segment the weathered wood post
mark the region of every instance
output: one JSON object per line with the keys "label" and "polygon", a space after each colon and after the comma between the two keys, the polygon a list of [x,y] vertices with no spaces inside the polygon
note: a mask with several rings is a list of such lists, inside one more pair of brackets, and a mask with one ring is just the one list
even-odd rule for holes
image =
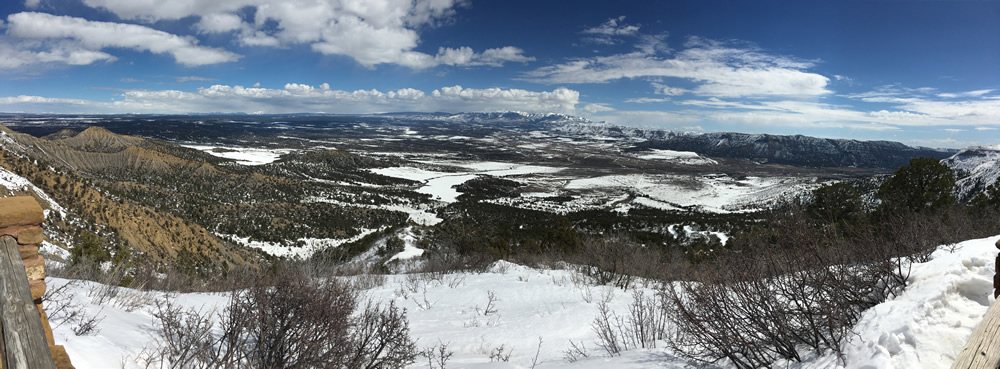
{"label": "weathered wood post", "polygon": [[54,339],[41,300],[46,288],[44,259],[37,252],[44,238],[41,226],[44,220],[44,213],[36,200],[28,196],[0,198],[0,310],[2,314],[0,318],[2,360],[0,364],[4,369],[27,368],[55,368],[64,369],[73,367],[63,347],[54,345]]}
{"label": "weathered wood post", "polygon": [[[952,365],[952,369],[995,369],[1000,367],[1000,304],[993,303],[988,309],[982,320],[970,336],[965,346]],[[994,278],[994,298],[1000,294],[1000,254],[996,260],[996,270]],[[1000,250],[1000,239],[995,245]]]}

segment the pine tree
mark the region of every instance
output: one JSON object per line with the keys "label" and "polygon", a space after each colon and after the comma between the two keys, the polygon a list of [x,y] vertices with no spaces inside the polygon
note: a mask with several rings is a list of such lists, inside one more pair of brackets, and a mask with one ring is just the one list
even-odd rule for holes
{"label": "pine tree", "polygon": [[955,186],[955,180],[951,169],[937,159],[929,158],[916,158],[910,160],[909,165],[901,167],[885,182],[880,187],[877,194],[882,201],[880,211],[900,212],[931,213],[957,204],[957,200],[954,194]]}

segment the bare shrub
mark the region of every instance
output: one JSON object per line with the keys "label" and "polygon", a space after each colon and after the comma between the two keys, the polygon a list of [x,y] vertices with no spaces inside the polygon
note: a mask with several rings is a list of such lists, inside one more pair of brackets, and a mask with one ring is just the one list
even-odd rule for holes
{"label": "bare shrub", "polygon": [[503,344],[500,345],[492,350],[489,356],[490,362],[509,362],[510,358],[512,354],[513,350],[508,348]]}
{"label": "bare shrub", "polygon": [[590,357],[590,354],[586,347],[584,342],[577,343],[571,340],[570,341],[570,347],[563,351],[563,357],[567,362],[572,363],[584,358]]}
{"label": "bare shrub", "polygon": [[342,350],[347,346],[348,338],[349,319],[355,303],[355,297],[348,287],[334,279],[320,280],[309,279],[301,271],[289,270],[277,275],[272,282],[254,286],[237,296],[237,303],[230,306],[230,314],[247,317],[250,340],[254,346],[249,356],[250,361],[264,368],[302,368],[322,366],[341,362],[345,354]]}
{"label": "bare shrub", "polygon": [[598,303],[598,315],[592,323],[591,328],[598,336],[598,346],[611,356],[618,356],[623,351],[640,348],[656,348],[656,341],[665,339],[667,316],[661,300],[658,296],[649,298],[642,290],[637,290],[632,293],[633,300],[629,307],[629,314],[623,318],[609,308],[609,299],[605,298]]}
{"label": "bare shrub", "polygon": [[92,316],[83,311],[76,318],[76,323],[71,329],[76,336],[95,335],[100,332],[98,325],[106,318],[99,313]]}
{"label": "bare shrub", "polygon": [[[497,309],[496,304],[499,300],[496,296],[495,292],[491,290],[488,290],[488,300],[485,306],[481,311],[482,316],[487,316],[494,315],[497,313]],[[478,305],[476,310],[479,311]]]}
{"label": "bare shrub", "polygon": [[420,354],[427,359],[429,369],[446,369],[447,362],[449,361],[454,352],[448,349],[449,344],[445,343],[439,341],[437,345],[425,347]]}
{"label": "bare shrub", "polygon": [[466,277],[465,273],[454,273],[445,278],[445,282],[449,288],[453,289],[464,285]]}
{"label": "bare shrub", "polygon": [[[802,361],[801,349],[822,352],[828,350],[840,354],[841,343],[853,334],[851,329],[864,310],[884,300],[889,291],[897,291],[906,278],[905,262],[886,257],[886,245],[864,244],[872,249],[866,250],[838,240],[824,239],[794,219],[780,218],[771,225],[780,227],[781,236],[767,235],[766,242],[751,238],[745,246],[717,259],[691,275],[691,281],[676,281],[664,288],[670,320],[676,332],[668,341],[671,347],[683,357],[708,363],[726,359],[738,368],[753,368],[770,365],[777,359]],[[801,240],[820,240],[812,244],[803,244]]]}
{"label": "bare shrub", "polygon": [[96,314],[92,315],[87,311],[84,305],[75,301],[72,291],[79,281],[72,280],[56,288],[48,289],[41,298],[47,312],[49,320],[55,323],[53,329],[69,323],[73,332],[76,336],[93,335],[100,332],[99,325],[105,318],[100,311]]}
{"label": "bare shrub", "polygon": [[46,290],[41,299],[49,318],[50,322],[57,323],[51,328],[56,328],[64,324],[75,322],[81,314],[85,313],[83,305],[75,301],[72,288],[80,282],[75,280],[71,280],[66,283],[56,288],[50,288]]}
{"label": "bare shrub", "polygon": [[417,355],[415,342],[410,338],[408,324],[405,310],[397,307],[394,302],[384,307],[377,303],[369,300],[359,315],[353,319],[351,333],[349,338],[350,348],[345,364],[346,368],[363,368],[367,369],[384,368],[402,368],[414,362]]}
{"label": "bare shrub", "polygon": [[[160,334],[155,340],[156,351],[143,351],[139,356],[139,360],[145,363],[146,367],[197,368],[208,368],[215,364],[234,364],[240,360],[233,360],[234,362],[224,363],[216,359],[216,351],[221,349],[219,339],[212,334],[212,326],[211,313],[207,313],[197,310],[186,310],[177,305],[169,298],[155,301],[153,317]],[[237,348],[228,348],[231,353]]]}
{"label": "bare shrub", "polygon": [[410,338],[405,312],[391,303],[386,306],[370,301],[356,314],[356,292],[347,284],[334,279],[320,280],[309,278],[301,270],[283,269],[272,277],[259,280],[256,285],[244,291],[232,293],[224,311],[219,313],[180,308],[168,300],[158,302],[154,317],[160,332],[156,347],[145,352],[141,357],[148,367],[214,368],[219,367],[274,368],[401,368],[415,361],[416,347]]}
{"label": "bare shrub", "polygon": [[530,369],[534,369],[537,366],[539,358],[541,348],[543,343],[543,339],[539,335],[538,344],[536,348],[536,352],[532,360],[532,365],[531,363]]}
{"label": "bare shrub", "polygon": [[569,259],[582,266],[576,270],[587,280],[583,283],[595,285],[611,285],[624,289],[629,289],[640,278],[662,278],[665,274],[666,261],[659,251],[650,249],[621,234],[614,234],[601,236],[589,236],[582,239],[581,253],[574,255],[568,255]]}
{"label": "bare shrub", "polygon": [[378,287],[384,286],[388,278],[383,274],[373,273],[367,270],[365,273],[359,274],[350,278],[352,288],[356,290],[369,290]]}
{"label": "bare shrub", "polygon": [[427,292],[425,288],[419,298],[416,296],[411,296],[412,301],[422,310],[429,310],[439,301],[437,300],[431,301],[427,296]]}

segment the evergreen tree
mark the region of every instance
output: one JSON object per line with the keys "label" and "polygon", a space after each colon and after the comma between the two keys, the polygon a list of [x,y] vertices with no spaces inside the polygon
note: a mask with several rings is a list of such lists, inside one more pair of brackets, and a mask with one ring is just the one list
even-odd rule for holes
{"label": "evergreen tree", "polygon": [[877,193],[882,202],[880,206],[880,211],[898,212],[902,211],[920,213],[935,212],[958,203],[954,194],[955,186],[955,180],[951,169],[937,159],[929,158],[916,158],[910,160],[909,165],[900,168],[885,182],[881,185]]}
{"label": "evergreen tree", "polygon": [[813,191],[813,202],[807,207],[807,211],[811,218],[825,227],[830,226],[843,230],[856,226],[863,221],[864,211],[861,196],[853,186],[847,183],[840,182],[830,185],[826,185]]}
{"label": "evergreen tree", "polygon": [[81,236],[77,245],[70,249],[71,261],[74,265],[85,260],[99,264],[111,260],[110,256],[104,248],[100,237],[93,233],[84,231]]}
{"label": "evergreen tree", "polygon": [[992,185],[988,186],[986,190],[972,199],[971,203],[972,207],[980,211],[987,210],[1000,211],[1000,177]]}

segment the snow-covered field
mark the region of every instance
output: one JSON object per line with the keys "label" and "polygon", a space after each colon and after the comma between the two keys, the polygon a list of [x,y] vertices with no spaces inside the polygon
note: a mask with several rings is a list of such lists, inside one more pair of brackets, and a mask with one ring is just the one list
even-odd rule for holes
{"label": "snow-covered field", "polygon": [[295,151],[290,149],[266,149],[238,147],[229,147],[202,145],[198,145],[182,144],[181,146],[202,151],[214,156],[235,160],[237,163],[245,165],[261,165],[271,163],[277,160],[280,156]]}
{"label": "snow-covered field", "polygon": [[242,246],[259,249],[273,256],[304,259],[309,257],[317,251],[330,247],[334,247],[359,240],[372,233],[379,231],[379,229],[362,229],[359,234],[349,238],[340,239],[328,238],[301,238],[296,241],[301,242],[305,246],[287,246],[277,243],[256,240],[252,240],[248,237],[241,237],[233,235],[222,234],[216,235],[222,238],[231,239]]}
{"label": "snow-covered field", "polygon": [[[626,315],[633,291],[577,283],[573,272],[566,270],[540,270],[498,261],[488,273],[443,275],[437,278],[401,275],[388,276],[384,285],[367,290],[366,296],[383,301],[393,300],[407,310],[412,335],[421,347],[445,343],[455,354],[448,363],[448,368],[529,368],[538,352],[538,368],[680,368],[688,364],[662,348],[630,351],[619,357],[605,357],[595,343],[597,337],[589,326],[597,313],[597,302],[607,295],[610,305],[619,315]],[[993,300],[992,283],[997,236],[940,247],[928,262],[914,265],[909,286],[901,295],[866,311],[856,327],[857,335],[843,346],[847,362],[840,362],[831,352],[802,363],[788,363],[791,368],[947,368]],[[53,318],[56,342],[65,346],[77,368],[133,367],[133,360],[142,348],[151,345],[155,331],[148,306],[129,312],[108,303],[103,305],[92,304],[87,294],[93,282],[79,282],[70,287],[75,299],[91,314],[103,316],[98,333],[88,336],[75,336],[70,327]],[[221,308],[226,299],[224,294],[176,294],[176,301],[182,305],[208,311]],[[591,357],[572,363],[565,361],[562,352],[568,348],[570,340],[585,344]],[[502,345],[512,353],[508,363],[490,363],[489,354]],[[494,314],[484,313],[491,291],[496,297]],[[49,278],[49,289],[55,289],[67,283],[65,279]],[[412,368],[427,367],[419,360]]]}
{"label": "snow-covered field", "polygon": [[411,167],[395,167],[371,169],[374,173],[390,177],[407,179],[425,183],[416,192],[430,195],[433,199],[448,203],[455,202],[460,193],[454,188],[480,175],[489,175],[501,177],[545,173],[555,173],[563,170],[563,168],[496,162],[464,162],[430,161],[425,164],[444,165],[461,169],[457,172],[441,172]]}
{"label": "snow-covered field", "polygon": [[653,150],[636,153],[635,157],[640,159],[649,160],[661,160],[690,165],[713,165],[718,163],[716,161],[699,155],[693,152],[656,149],[651,149]]}

